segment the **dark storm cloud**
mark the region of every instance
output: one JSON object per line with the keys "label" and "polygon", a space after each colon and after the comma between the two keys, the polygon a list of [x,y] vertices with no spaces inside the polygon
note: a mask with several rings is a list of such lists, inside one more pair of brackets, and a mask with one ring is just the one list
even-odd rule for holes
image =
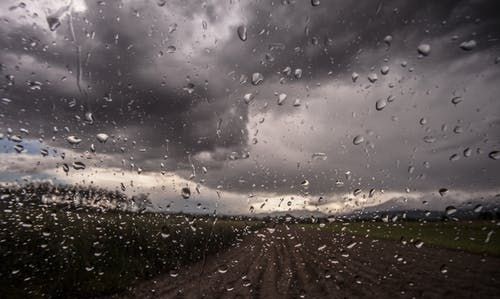
{"label": "dark storm cloud", "polygon": [[[289,66],[303,68],[305,78],[320,80],[326,77],[329,71],[342,74],[350,69],[359,68],[369,69],[372,65],[358,62],[359,53],[373,49],[381,49],[379,57],[372,57],[373,61],[389,55],[396,55],[401,52],[411,52],[416,59],[417,53],[416,49],[419,43],[445,37],[451,40],[452,33],[461,35],[457,44],[475,34],[479,44],[478,50],[498,45],[496,38],[496,29],[500,24],[498,16],[494,11],[498,11],[498,4],[491,1],[404,1],[328,1],[313,9],[307,1],[293,1],[288,5],[271,5],[267,1],[252,3],[244,24],[248,24],[248,40],[244,43],[233,42],[226,47],[228,55],[223,56],[233,64],[239,66],[243,72],[258,69],[266,74],[273,74]],[[436,53],[440,62],[458,58],[454,55],[440,55]],[[389,50],[383,41],[386,35],[394,36]],[[285,49],[270,50],[273,44],[282,44]],[[265,53],[270,53],[274,61],[265,61]],[[264,67],[258,66],[259,62],[265,62]],[[461,50],[455,47],[455,54]],[[432,52],[437,52],[439,45]],[[241,55],[230,55],[235,52]]]}
{"label": "dark storm cloud", "polygon": [[[199,67],[182,61],[182,53],[167,54],[169,44],[178,46],[183,42],[183,24],[178,24],[176,32],[169,33],[165,26],[174,24],[175,20],[169,21],[164,12],[155,6],[139,4],[137,10],[142,15],[138,18],[134,9],[119,8],[118,3],[109,3],[102,7],[91,1],[85,16],[73,19],[78,44],[81,48],[81,57],[83,72],[83,95],[73,89],[65,93],[55,81],[51,86],[44,85],[40,91],[27,90],[25,83],[29,74],[20,75],[15,86],[5,88],[5,95],[15,100],[10,114],[5,117],[12,123],[19,118],[29,119],[33,127],[41,127],[50,131],[53,126],[67,126],[75,130],[71,134],[91,135],[88,142],[84,142],[87,146],[94,141],[95,133],[117,130],[125,133],[140,128],[129,139],[137,141],[137,147],[150,149],[147,154],[137,153],[139,161],[147,162],[151,159],[160,157],[158,147],[164,148],[168,138],[170,161],[185,160],[187,152],[195,153],[202,150],[213,150],[216,146],[229,147],[239,147],[245,139],[244,122],[232,120],[226,112],[229,100],[219,90],[206,87],[204,83],[207,77],[198,77],[193,69]],[[76,77],[76,54],[73,42],[59,40],[56,45],[51,45],[51,34],[46,28],[23,25],[4,35],[9,37],[1,42],[4,53],[17,55],[24,54],[33,56],[42,63],[54,67],[69,68]],[[40,99],[36,109],[19,114],[13,109],[27,105],[23,98]],[[81,127],[83,121],[75,121],[75,115],[82,117],[87,111],[92,111],[97,123]],[[180,7],[188,23],[199,6]],[[69,27],[64,22],[56,32],[71,40]],[[154,68],[160,59],[165,69],[158,68],[152,76],[143,73],[144,68]],[[51,69],[41,70],[29,79],[44,82],[44,77]],[[224,116],[223,129],[219,138],[216,135],[218,120]],[[39,40],[36,46],[26,50],[26,40]],[[189,93],[183,89],[189,82],[194,83],[194,91]],[[76,99],[77,106],[71,108],[64,99]],[[244,115],[246,107],[240,106],[234,115]],[[64,85],[75,85],[75,77],[65,81]],[[106,93],[114,100],[109,103],[102,100]],[[167,19],[164,23],[150,20]],[[4,74],[10,74],[12,70],[5,69]],[[173,78],[177,81],[172,84],[169,78]],[[63,143],[55,143],[59,146],[68,146]],[[40,50],[48,44],[48,50]],[[46,118],[52,114],[55,118]],[[23,73],[23,65],[19,72]]]}
{"label": "dark storm cloud", "polygon": [[[34,139],[43,136],[49,146],[71,148],[62,137],[74,134],[84,139],[74,150],[84,152],[94,142],[100,152],[116,157],[102,166],[120,166],[123,159],[147,171],[158,171],[160,161],[169,169],[187,177],[191,174],[190,156],[196,167],[209,166],[206,185],[244,193],[260,192],[322,195],[347,192],[359,187],[402,191],[406,189],[428,191],[444,185],[464,189],[494,188],[498,172],[486,155],[498,145],[498,103],[492,99],[500,73],[493,63],[500,46],[498,4],[492,1],[323,1],[319,7],[312,7],[309,1],[254,1],[234,4],[223,2],[169,1],[164,8],[144,1],[105,2],[87,1],[87,10],[73,16],[77,44],[81,47],[82,93],[76,87],[77,57],[66,17],[54,35],[38,16],[36,26],[4,16],[4,26],[0,27],[2,75],[15,74],[16,84],[10,86],[3,82],[2,96],[14,100],[1,110],[3,128],[29,128]],[[450,155],[463,152],[466,146],[482,153],[454,164],[447,160]],[[378,115],[373,110],[375,100],[396,95],[397,101]],[[250,76],[258,71],[265,76],[263,85],[240,84],[240,75]],[[279,73],[287,66],[304,70],[301,80]],[[432,46],[430,56],[420,59],[416,49],[422,41]],[[97,144],[95,133],[108,132],[116,143]],[[453,110],[449,107],[453,91],[468,100]],[[460,43],[471,39],[477,41],[477,47],[468,53],[459,48]],[[247,25],[249,38],[242,42],[235,33],[239,25]],[[289,94],[286,105],[275,107],[276,91]],[[372,144],[353,147],[352,138],[359,134]],[[37,80],[43,83],[41,90],[29,90],[26,80]],[[241,100],[247,92],[256,93],[255,100],[248,106]],[[368,84],[366,77],[373,70],[379,77],[377,84]],[[84,114],[91,111],[96,121],[92,126],[85,123]],[[248,152],[251,158],[231,161],[229,156]],[[298,110],[291,105],[296,96],[307,103]],[[426,144],[421,140],[429,134],[439,139],[435,144]],[[312,159],[313,152],[327,152],[327,160]],[[391,65],[389,76],[380,75],[381,65]],[[421,128],[417,122],[425,115],[431,124]],[[460,134],[451,133],[456,124],[466,129]],[[352,71],[361,74],[356,84],[351,82]],[[385,35],[394,37],[389,47],[383,42]],[[299,185],[305,178],[312,183],[307,189]],[[440,132],[442,123],[448,123],[448,131]],[[399,66],[402,60],[409,61],[406,69]],[[195,84],[191,93],[185,89],[189,83]],[[345,179],[345,171],[353,173],[350,180]],[[104,95],[111,95],[111,103],[103,99]],[[415,166],[415,173],[407,173],[410,166]],[[424,168],[423,162],[430,162],[431,169]],[[390,83],[397,83],[393,90],[386,87]],[[168,53],[171,46],[176,46],[175,53]],[[60,129],[58,133],[51,132],[54,125]],[[254,119],[266,118],[262,125]],[[254,135],[259,143],[251,145]],[[52,135],[58,136],[54,142],[49,140]],[[66,125],[71,133],[61,131]],[[339,188],[337,180],[345,181]]]}

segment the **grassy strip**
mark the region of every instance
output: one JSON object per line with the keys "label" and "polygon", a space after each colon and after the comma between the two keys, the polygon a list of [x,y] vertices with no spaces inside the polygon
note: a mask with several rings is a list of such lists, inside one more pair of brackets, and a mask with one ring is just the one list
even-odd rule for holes
{"label": "grassy strip", "polygon": [[206,254],[212,254],[234,243],[236,239],[245,233],[249,227],[243,222],[219,221],[213,226],[213,234],[211,234],[213,219],[205,218],[168,217],[163,214],[148,213],[144,214],[119,212],[100,213],[91,210],[81,211],[64,211],[56,207],[23,206],[13,209],[0,209],[0,290],[4,298],[78,297],[85,298],[111,294],[125,290],[135,282],[153,277],[161,273],[173,271],[182,265],[199,260]]}
{"label": "grassy strip", "polygon": [[[468,222],[430,222],[426,223],[418,222],[399,222],[395,223],[369,222],[333,223],[327,225],[327,228],[337,232],[344,232],[379,239],[404,240],[415,243],[420,240],[427,244],[435,246],[481,254],[500,255],[500,242],[499,227],[495,222],[479,221],[472,221]],[[488,242],[486,242],[489,233],[490,235]]]}

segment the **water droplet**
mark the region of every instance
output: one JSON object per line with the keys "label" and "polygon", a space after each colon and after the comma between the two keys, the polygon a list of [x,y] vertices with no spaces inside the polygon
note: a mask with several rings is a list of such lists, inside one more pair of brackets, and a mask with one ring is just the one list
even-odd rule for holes
{"label": "water droplet", "polygon": [[422,125],[426,125],[427,123],[427,119],[425,118],[421,118],[419,122],[421,126]]}
{"label": "water droplet", "polygon": [[61,19],[68,13],[72,6],[72,2],[69,3],[69,4],[60,8],[56,11],[47,16],[46,19],[48,26],[51,31],[55,31],[61,24]]}
{"label": "water droplet", "polygon": [[10,138],[10,140],[14,142],[19,143],[23,141],[23,138],[20,136],[16,135],[12,135]]}
{"label": "water droplet", "polygon": [[461,126],[455,126],[453,130],[454,133],[456,134],[460,134],[464,131],[463,130]]}
{"label": "water droplet", "polygon": [[165,6],[165,5],[167,2],[167,0],[157,0],[156,2],[159,7],[161,7]]}
{"label": "water droplet", "polygon": [[287,76],[290,76],[292,71],[291,67],[289,66],[285,67],[282,71],[282,75],[283,74]]}
{"label": "water droplet", "polygon": [[445,274],[449,271],[448,270],[447,266],[443,264],[440,268],[440,272],[443,274]]}
{"label": "water droplet", "polygon": [[300,79],[302,76],[302,69],[298,68],[296,70],[295,68],[294,75],[296,79]]}
{"label": "water droplet", "polygon": [[301,183],[302,186],[308,186],[310,184],[308,180],[303,180]]}
{"label": "water droplet", "polygon": [[301,100],[297,98],[297,100],[296,98],[293,104],[294,107],[298,107],[301,106]]}
{"label": "water droplet", "polygon": [[74,161],[72,165],[75,170],[82,170],[86,168],[86,165],[82,162],[78,161]]}
{"label": "water droplet", "polygon": [[413,166],[409,166],[408,169],[408,173],[411,174],[415,171],[415,167],[412,165]]}
{"label": "water droplet", "polygon": [[375,83],[378,79],[378,77],[376,73],[371,73],[368,75],[368,79],[370,83]]}
{"label": "water droplet", "polygon": [[481,204],[479,204],[475,206],[473,210],[476,214],[477,213],[481,212],[482,208],[483,208]]}
{"label": "water droplet", "polygon": [[359,78],[359,74],[355,72],[353,72],[351,76],[353,82],[357,82],[355,81]]}
{"label": "water droplet", "polygon": [[50,30],[53,31],[55,31],[61,24],[61,23],[58,17],[53,15],[48,15],[46,19]]}
{"label": "water droplet", "polygon": [[112,102],[112,100],[111,93],[105,93],[103,97],[103,100],[107,102]]}
{"label": "water droplet", "polygon": [[242,281],[242,286],[245,287],[250,287],[252,284],[250,280],[251,279],[249,279],[245,277]]}
{"label": "water droplet", "polygon": [[390,35],[389,35],[385,36],[385,37],[383,41],[389,46],[390,46],[393,39],[394,38]]}
{"label": "water droplet", "polygon": [[188,83],[184,88],[183,86],[183,90],[187,92],[189,93],[187,94],[192,94],[194,92],[195,86],[193,83]]}
{"label": "water droplet", "polygon": [[460,104],[458,103],[462,102],[462,98],[458,96],[454,97],[451,99],[451,102],[455,105]]}
{"label": "water droplet", "polygon": [[181,190],[181,195],[183,199],[187,199],[190,198],[191,194],[191,192],[189,188],[187,187],[183,187]]}
{"label": "water droplet", "polygon": [[360,194],[361,194],[362,190],[358,188],[359,189],[355,189],[353,192],[353,195],[356,196]]}
{"label": "water droplet", "polygon": [[486,240],[485,238],[484,243],[489,243],[491,239],[491,235],[492,236],[494,232],[495,231],[491,230],[487,233]]}
{"label": "water droplet", "polygon": [[326,153],[321,152],[317,152],[312,154],[312,159],[319,160],[323,160],[323,161],[327,159],[327,157]]}
{"label": "water droplet", "polygon": [[228,266],[226,265],[220,265],[218,268],[218,272],[222,274],[228,273],[227,272],[228,270]]}
{"label": "water droplet", "polygon": [[457,208],[453,206],[447,206],[445,210],[446,214],[447,216],[448,214],[448,216],[453,214],[457,212]]}
{"label": "water droplet", "polygon": [[103,133],[99,133],[96,135],[96,139],[101,143],[105,143],[108,140],[109,136],[107,134]]}
{"label": "water droplet", "polygon": [[72,135],[73,136],[69,136],[66,138],[67,142],[71,144],[71,145],[75,145],[79,144],[82,140],[81,139],[77,137]]}
{"label": "water droplet", "polygon": [[353,144],[356,145],[358,145],[364,142],[364,137],[360,135],[357,135],[353,140]]}
{"label": "water droplet", "polygon": [[389,72],[389,67],[387,66],[382,66],[380,71],[382,75],[387,75]]}
{"label": "water droplet", "polygon": [[24,150],[24,146],[20,144],[16,144],[14,147],[15,151],[19,153],[23,152]]}
{"label": "water droplet", "polygon": [[424,136],[423,140],[425,141],[423,142],[430,143],[434,143],[436,140],[436,138],[432,136]]}
{"label": "water droplet", "polygon": [[279,105],[283,105],[283,104],[287,97],[287,94],[283,93],[280,93],[278,96],[278,100],[277,104]]}
{"label": "water droplet", "polygon": [[7,105],[8,104],[12,102],[12,100],[8,98],[2,98],[1,101],[2,103]]}
{"label": "water droplet", "polygon": [[494,160],[499,160],[500,158],[500,151],[494,151],[490,152],[488,156],[490,156],[488,157]]}
{"label": "water droplet", "polygon": [[418,239],[417,239],[414,244],[416,248],[421,248],[424,244],[424,243],[422,240]]}
{"label": "water droplet", "polygon": [[320,0],[311,0],[311,5],[315,7],[320,5]]}
{"label": "water droplet", "polygon": [[94,119],[92,112],[86,112],[85,115],[85,120],[88,122],[86,123],[93,124],[95,120]]}
{"label": "water droplet", "polygon": [[237,29],[238,38],[239,37],[241,41],[246,41],[247,39],[247,27],[243,25],[239,26]]}
{"label": "water droplet", "polygon": [[430,54],[431,50],[431,46],[428,44],[420,44],[417,49],[418,53],[422,55],[423,56],[428,56]]}
{"label": "water droplet", "polygon": [[245,94],[243,98],[245,103],[248,104],[254,99],[254,95],[252,93],[249,93]]}
{"label": "water droplet", "polygon": [[176,52],[176,47],[173,45],[169,45],[171,46],[168,46],[166,51],[168,54],[172,54]]}
{"label": "water droplet", "polygon": [[273,234],[276,230],[277,229],[273,227],[269,227],[265,229],[271,234]]}
{"label": "water droplet", "polygon": [[470,157],[472,154],[472,150],[470,148],[466,148],[463,153],[464,157]]}
{"label": "water droplet", "polygon": [[474,40],[468,40],[470,41],[465,41],[460,44],[460,48],[465,51],[470,51],[474,49],[477,45],[477,42]]}
{"label": "water droplet", "polygon": [[42,83],[38,81],[28,81],[27,84],[30,90],[41,90]]}
{"label": "water droplet", "polygon": [[384,109],[387,105],[387,101],[384,99],[380,99],[376,101],[376,105],[375,106],[377,111],[380,111]]}
{"label": "water droplet", "polygon": [[172,23],[174,24],[169,25],[168,29],[168,33],[172,33],[175,32],[178,26],[176,23]]}
{"label": "water droplet", "polygon": [[461,157],[457,154],[452,154],[449,159],[450,161],[454,162],[459,160],[460,158]]}
{"label": "water droplet", "polygon": [[260,73],[256,72],[252,74],[251,84],[252,83],[254,85],[258,85],[262,83],[264,79],[264,76]]}
{"label": "water droplet", "polygon": [[443,188],[439,189],[439,193],[442,197],[443,196],[447,194],[449,190],[446,188]]}

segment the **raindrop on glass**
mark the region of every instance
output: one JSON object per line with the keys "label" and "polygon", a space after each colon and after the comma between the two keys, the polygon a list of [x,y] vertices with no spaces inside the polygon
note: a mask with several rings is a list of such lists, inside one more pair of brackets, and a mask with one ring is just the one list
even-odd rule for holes
{"label": "raindrop on glass", "polygon": [[488,157],[494,160],[499,160],[500,158],[500,151],[491,151],[488,156],[490,156]]}
{"label": "raindrop on glass", "polygon": [[187,199],[190,198],[191,194],[191,192],[189,188],[187,187],[183,187],[181,190],[181,195],[183,199]]}
{"label": "raindrop on glass", "polygon": [[462,98],[458,96],[457,97],[453,97],[451,100],[451,102],[455,105],[460,104],[458,103],[462,102]]}
{"label": "raindrop on glass", "polygon": [[245,103],[248,104],[254,99],[254,95],[252,93],[249,93],[245,94],[243,98]]}
{"label": "raindrop on glass", "polygon": [[477,42],[474,40],[468,40],[470,41],[465,41],[460,44],[460,48],[465,51],[470,51],[474,49],[477,45]]}
{"label": "raindrop on glass", "polygon": [[238,38],[239,37],[241,41],[246,41],[247,39],[247,27],[243,25],[239,26],[237,29]]}
{"label": "raindrop on glass", "polygon": [[278,100],[277,104],[279,105],[283,105],[284,102],[287,98],[287,94],[283,93],[280,93],[278,96]]}
{"label": "raindrop on glass", "polygon": [[364,142],[364,137],[360,135],[357,135],[353,140],[353,144],[356,145],[358,145]]}
{"label": "raindrop on glass", "polygon": [[105,143],[108,139],[110,137],[106,134],[104,133],[100,133],[96,135],[96,139],[101,143]]}
{"label": "raindrop on glass", "polygon": [[69,136],[66,138],[67,142],[71,144],[71,145],[75,145],[79,144],[82,140],[81,139],[77,137],[72,135],[73,136]]}
{"label": "raindrop on glass", "polygon": [[417,48],[417,52],[423,56],[428,56],[430,54],[431,50],[431,46],[428,44],[420,44]]}
{"label": "raindrop on glass", "polygon": [[446,215],[448,215],[448,216],[453,214],[457,212],[457,208],[453,206],[447,206],[445,210]]}
{"label": "raindrop on glass", "polygon": [[371,73],[368,75],[368,79],[370,83],[375,83],[378,79],[378,77],[376,73]]}
{"label": "raindrop on glass", "polygon": [[359,74],[355,72],[353,72],[351,76],[353,82],[357,82],[355,81],[359,78]]}
{"label": "raindrop on glass", "polygon": [[257,72],[252,74],[251,83],[254,85],[258,85],[262,83],[264,79],[263,75],[260,73]]}
{"label": "raindrop on glass", "polygon": [[384,109],[387,105],[387,101],[384,99],[380,99],[376,101],[376,105],[375,106],[377,111],[380,111]]}
{"label": "raindrop on glass", "polygon": [[385,36],[384,40],[383,40],[385,44],[386,42],[387,46],[390,46],[393,39],[394,38],[390,35],[386,35],[388,36]]}
{"label": "raindrop on glass", "polygon": [[294,75],[296,79],[300,79],[302,76],[302,69],[298,68],[296,70],[295,68]]}

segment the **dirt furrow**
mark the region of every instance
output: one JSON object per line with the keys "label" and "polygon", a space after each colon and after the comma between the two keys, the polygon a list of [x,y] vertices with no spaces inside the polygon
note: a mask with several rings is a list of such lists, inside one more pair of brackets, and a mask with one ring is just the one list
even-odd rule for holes
{"label": "dirt furrow", "polygon": [[357,236],[345,235],[314,229],[303,229],[298,225],[289,227],[282,225],[276,227],[275,231],[264,229],[255,234],[246,237],[240,244],[217,255],[207,258],[205,265],[199,263],[180,269],[177,278],[167,275],[139,285],[131,292],[123,296],[130,298],[335,298],[393,297],[398,298],[418,297],[423,298],[439,298],[444,296],[458,298],[495,298],[500,290],[500,258],[483,256],[428,246],[417,248],[411,244],[404,245],[399,242],[384,240],[375,240]]}

